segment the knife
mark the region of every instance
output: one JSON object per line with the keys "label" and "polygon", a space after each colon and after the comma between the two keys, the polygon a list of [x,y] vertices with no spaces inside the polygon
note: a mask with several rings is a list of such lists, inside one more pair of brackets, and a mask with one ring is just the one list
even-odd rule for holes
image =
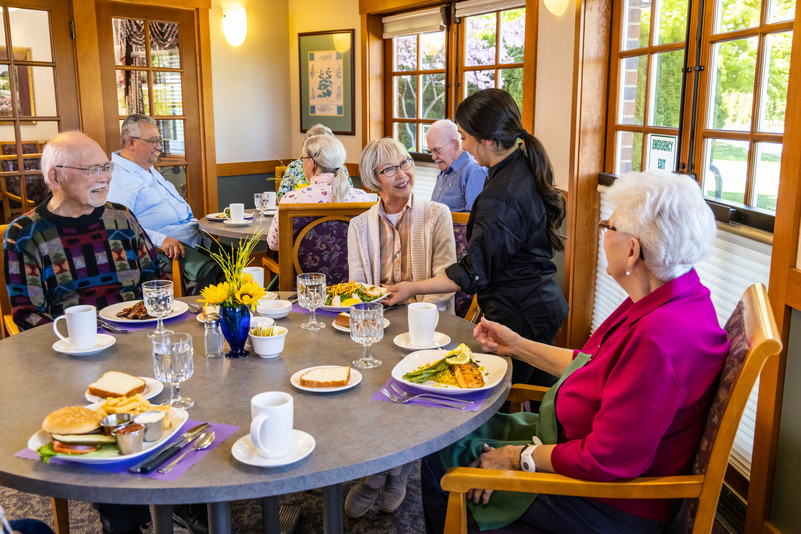
{"label": "knife", "polygon": [[153,471],[178,454],[183,447],[193,439],[211,427],[210,423],[203,423],[182,434],[182,439],[158,453],[151,455],[144,460],[130,467],[129,472],[136,473],[147,474]]}
{"label": "knife", "polygon": [[297,301],[298,300],[298,296],[296,292],[295,294],[287,298],[287,301],[293,303]]}
{"label": "knife", "polygon": [[110,332],[118,334],[128,334],[129,332],[128,330],[111,324],[99,318],[98,319],[98,324],[103,328]]}

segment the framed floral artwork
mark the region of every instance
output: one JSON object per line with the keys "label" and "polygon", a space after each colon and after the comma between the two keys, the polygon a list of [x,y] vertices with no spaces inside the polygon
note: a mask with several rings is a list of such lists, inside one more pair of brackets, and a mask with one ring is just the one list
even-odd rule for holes
{"label": "framed floral artwork", "polygon": [[337,135],[355,135],[355,61],[354,57],[355,41],[355,29],[299,33],[300,119],[300,129],[303,134],[312,126],[319,123],[326,125]]}

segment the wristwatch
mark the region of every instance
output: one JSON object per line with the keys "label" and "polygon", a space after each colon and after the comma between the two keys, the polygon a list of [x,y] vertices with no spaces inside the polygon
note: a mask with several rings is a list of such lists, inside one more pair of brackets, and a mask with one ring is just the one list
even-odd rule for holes
{"label": "wristwatch", "polygon": [[522,471],[529,472],[533,473],[536,472],[536,466],[534,461],[532,455],[534,451],[540,444],[531,444],[524,447],[525,448],[521,451],[520,460],[520,467]]}

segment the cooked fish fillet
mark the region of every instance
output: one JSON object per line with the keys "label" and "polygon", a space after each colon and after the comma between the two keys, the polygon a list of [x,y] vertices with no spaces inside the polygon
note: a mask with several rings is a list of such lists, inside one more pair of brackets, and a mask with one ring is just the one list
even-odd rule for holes
{"label": "cooked fish fillet", "polygon": [[472,364],[457,365],[453,365],[452,368],[458,384],[460,388],[479,388],[484,386],[484,381],[479,369]]}

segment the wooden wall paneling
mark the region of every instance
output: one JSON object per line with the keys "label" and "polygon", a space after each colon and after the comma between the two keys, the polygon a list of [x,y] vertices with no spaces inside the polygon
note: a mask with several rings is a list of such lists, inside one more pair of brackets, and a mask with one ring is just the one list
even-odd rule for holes
{"label": "wooden wall paneling", "polygon": [[171,0],[167,3],[161,1],[149,0],[114,0],[123,3],[142,5],[150,5],[192,10],[197,9],[201,9],[210,10],[212,6],[211,0]]}
{"label": "wooden wall paneling", "polygon": [[359,0],[359,11],[361,15],[368,14],[374,14],[378,13],[387,14],[393,12],[397,12],[424,8],[444,4],[446,0]]}
{"label": "wooden wall paneling", "polygon": [[106,135],[103,107],[99,103],[103,101],[102,95],[97,12],[95,0],[72,0],[73,20],[75,26],[76,44],[75,62],[77,69],[78,91],[81,130],[87,135],[93,139],[107,152]]}
{"label": "wooden wall paneling", "polygon": [[598,173],[602,172],[604,163],[608,78],[612,0],[584,0],[577,3],[572,117],[567,231],[569,238],[567,242],[565,284],[569,296],[570,313],[568,317],[567,347],[580,348],[590,335],[597,254],[600,205],[597,183]]}
{"label": "wooden wall paneling", "polygon": [[198,93],[200,106],[201,150],[204,190],[204,215],[218,210],[218,201],[215,134],[213,107],[210,20],[209,8],[200,8],[195,10],[195,21],[197,48]]}
{"label": "wooden wall paneling", "polygon": [[275,160],[228,163],[220,163],[216,165],[216,173],[218,177],[236,176],[256,174],[265,174],[274,172],[276,166],[278,166],[283,162],[286,166],[294,160],[290,158],[285,160]]}
{"label": "wooden wall paneling", "polygon": [[384,100],[384,58],[383,26],[380,16],[362,12],[361,18],[362,80],[362,124],[363,146],[371,141],[382,137],[384,129],[384,114],[383,110]]}
{"label": "wooden wall paneling", "polygon": [[763,369],[760,381],[746,520],[746,533],[770,532],[769,524],[776,452],[780,422],[790,316],[789,302],[795,302],[798,290],[799,275],[796,268],[801,218],[801,126],[801,27],[798,22],[801,11],[797,3],[796,8],[785,117],[785,126],[774,234],[769,285],[771,304],[782,336],[785,349],[778,358],[771,359]]}
{"label": "wooden wall paneling", "polygon": [[523,100],[522,119],[524,128],[533,134],[535,130],[535,102],[537,74],[538,24],[539,0],[526,0],[526,6],[524,56]]}

